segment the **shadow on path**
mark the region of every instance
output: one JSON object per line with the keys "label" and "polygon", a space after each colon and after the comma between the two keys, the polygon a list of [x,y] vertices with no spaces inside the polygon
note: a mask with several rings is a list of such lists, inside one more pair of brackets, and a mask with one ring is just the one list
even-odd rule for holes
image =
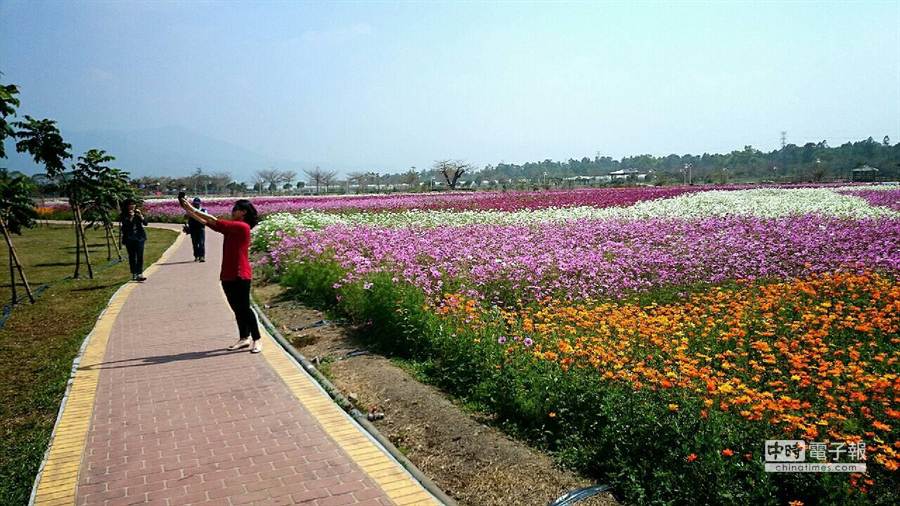
{"label": "shadow on path", "polygon": [[[96,369],[112,369],[136,367],[169,363],[181,361],[188,361],[220,356],[227,355],[235,353],[246,352],[245,350],[230,351],[223,349],[201,351],[180,353],[176,354],[145,357],[106,362],[81,366],[79,369],[89,370]],[[124,364],[122,365],[109,365],[111,364]]]}

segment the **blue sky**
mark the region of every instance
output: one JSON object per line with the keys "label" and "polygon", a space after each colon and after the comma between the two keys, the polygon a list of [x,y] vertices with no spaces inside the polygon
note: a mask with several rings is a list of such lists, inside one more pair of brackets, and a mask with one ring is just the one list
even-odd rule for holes
{"label": "blue sky", "polygon": [[[297,169],[315,164],[341,170],[403,170],[411,166],[426,167],[438,158],[459,158],[478,164],[606,155],[724,152],[751,144],[765,150],[777,148],[782,129],[795,144],[826,139],[833,145],[870,136],[900,141],[900,2],[582,2],[578,3],[472,2],[46,2],[0,0],[0,72],[22,89],[22,113],[57,119],[65,132],[124,132],[126,136],[152,136],[160,130],[191,131],[260,154],[262,164],[285,164]],[[154,150],[133,155],[133,146],[98,146],[127,152],[135,174],[151,171]],[[223,153],[205,153],[219,145],[197,145],[196,157],[184,160],[184,172]]]}

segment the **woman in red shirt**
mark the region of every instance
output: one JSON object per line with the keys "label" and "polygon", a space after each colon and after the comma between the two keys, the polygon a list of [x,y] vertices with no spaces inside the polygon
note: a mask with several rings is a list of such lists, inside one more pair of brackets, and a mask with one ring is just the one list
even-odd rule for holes
{"label": "woman in red shirt", "polygon": [[238,342],[228,347],[228,351],[250,347],[252,342],[251,353],[261,353],[260,334],[256,317],[250,306],[250,291],[252,271],[249,259],[250,231],[258,222],[258,212],[249,200],[239,200],[233,205],[231,220],[221,220],[191,206],[183,195],[179,193],[179,202],[188,215],[215,231],[222,233],[224,237],[223,252],[220,274],[221,283],[227,299],[236,317],[239,334]]}

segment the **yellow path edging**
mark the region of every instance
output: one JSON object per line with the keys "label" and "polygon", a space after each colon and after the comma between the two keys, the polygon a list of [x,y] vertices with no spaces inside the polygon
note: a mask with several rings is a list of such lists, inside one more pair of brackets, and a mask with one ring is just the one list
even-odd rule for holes
{"label": "yellow path edging", "polygon": [[297,365],[268,333],[264,327],[260,325],[260,330],[267,338],[262,354],[272,368],[282,379],[297,399],[312,415],[329,435],[355,463],[365,473],[376,483],[395,504],[400,505],[441,504],[395,460],[391,457],[364,432],[327,394],[310,376]]}
{"label": "yellow path edging", "polygon": [[[87,338],[87,342],[83,352],[77,359],[77,365],[58,418],[45,459],[37,478],[32,504],[42,506],[75,504],[79,472],[92,415],[101,368],[83,368],[82,364],[97,364],[103,361],[113,325],[129,295],[137,285],[133,283],[126,283],[113,294],[107,307],[98,318],[97,322]],[[158,264],[168,259],[180,245],[185,236],[180,233],[173,243],[145,272],[148,276],[159,269]]]}

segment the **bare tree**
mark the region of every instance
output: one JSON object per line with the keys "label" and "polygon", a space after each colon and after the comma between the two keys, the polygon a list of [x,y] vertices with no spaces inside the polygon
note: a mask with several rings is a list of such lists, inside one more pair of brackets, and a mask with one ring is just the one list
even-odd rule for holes
{"label": "bare tree", "polygon": [[326,194],[328,191],[330,186],[336,182],[337,172],[333,170],[324,171],[322,177],[322,182],[326,188]]}
{"label": "bare tree", "polygon": [[419,181],[419,174],[416,172],[414,167],[408,171],[401,176],[401,181],[407,185],[410,188],[414,187]]}
{"label": "bare tree", "polygon": [[281,180],[282,172],[277,169],[267,169],[263,170],[255,171],[255,177],[254,182],[260,185],[261,189],[266,188],[276,187]]}
{"label": "bare tree", "polygon": [[204,194],[208,192],[211,179],[210,175],[204,173],[202,167],[197,167],[190,177],[190,183],[189,187],[193,188],[194,194],[199,194],[202,190]]}
{"label": "bare tree", "polygon": [[368,174],[363,172],[353,172],[348,174],[348,181],[357,185],[360,192],[364,192],[367,186]]}
{"label": "bare tree", "polygon": [[458,181],[463,174],[472,169],[472,166],[460,160],[439,160],[434,163],[433,168],[442,174],[450,189],[455,189]]}
{"label": "bare tree", "polygon": [[283,170],[278,176],[278,180],[279,184],[286,189],[288,189],[292,186],[295,179],[297,179],[297,172],[292,170]]}
{"label": "bare tree", "polygon": [[305,173],[311,185],[315,185],[316,189],[316,192],[318,195],[320,186],[324,183],[324,177],[325,173],[321,169],[321,168],[317,166],[312,170],[304,170],[304,174]]}
{"label": "bare tree", "polygon": [[225,171],[218,171],[209,176],[210,180],[210,184],[213,192],[218,194],[227,192],[228,185],[232,180],[231,174]]}

